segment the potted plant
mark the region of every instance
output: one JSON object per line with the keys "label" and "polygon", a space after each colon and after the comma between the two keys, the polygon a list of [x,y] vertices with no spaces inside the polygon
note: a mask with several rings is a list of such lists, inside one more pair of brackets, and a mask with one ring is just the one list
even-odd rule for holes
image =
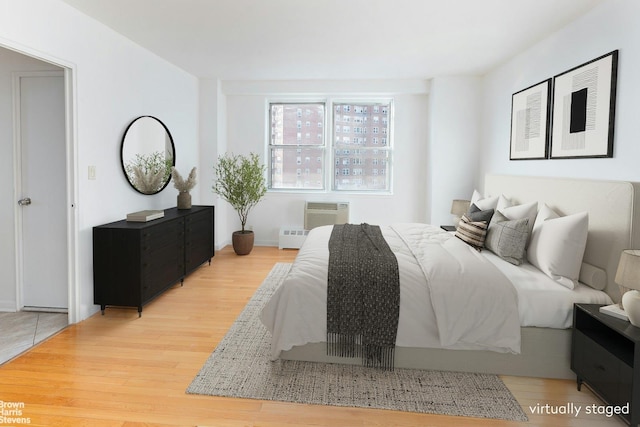
{"label": "potted plant", "polygon": [[235,209],[241,222],[241,230],[233,232],[232,239],[234,251],[239,255],[245,255],[250,253],[253,247],[254,239],[254,232],[245,228],[249,212],[264,196],[267,190],[265,180],[265,166],[261,163],[258,154],[251,153],[247,156],[226,153],[218,158],[218,164],[214,166],[215,180],[212,189]]}

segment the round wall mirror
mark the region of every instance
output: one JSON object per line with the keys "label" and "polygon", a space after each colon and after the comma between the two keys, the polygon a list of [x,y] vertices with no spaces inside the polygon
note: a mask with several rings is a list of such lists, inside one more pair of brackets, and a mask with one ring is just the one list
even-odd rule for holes
{"label": "round wall mirror", "polygon": [[133,120],[127,128],[122,139],[121,154],[121,162],[124,173],[128,181],[135,190],[143,194],[149,195],[158,193],[167,186],[171,177],[171,169],[175,164],[175,149],[172,137],[168,129],[163,122],[153,116],[142,116]]}

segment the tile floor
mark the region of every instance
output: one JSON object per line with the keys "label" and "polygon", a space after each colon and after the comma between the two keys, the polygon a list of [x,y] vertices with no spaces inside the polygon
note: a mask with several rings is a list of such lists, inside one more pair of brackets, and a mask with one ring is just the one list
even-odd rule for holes
{"label": "tile floor", "polygon": [[25,311],[12,313],[0,312],[0,365],[10,360],[40,342],[66,327],[68,323],[68,313],[30,312]]}

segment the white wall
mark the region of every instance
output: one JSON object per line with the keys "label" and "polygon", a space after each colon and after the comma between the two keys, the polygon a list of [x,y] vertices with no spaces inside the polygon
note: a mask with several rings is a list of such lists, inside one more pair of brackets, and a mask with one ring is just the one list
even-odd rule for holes
{"label": "white wall", "polygon": [[430,214],[426,221],[437,225],[452,224],[451,206],[454,199],[469,200],[474,189],[474,179],[477,174],[480,149],[478,114],[479,108],[480,78],[471,76],[449,76],[436,78],[431,81],[429,127],[430,137],[428,157],[425,161],[429,175],[428,187],[430,194],[428,206]]}
{"label": "white wall", "polygon": [[227,226],[227,217],[228,211],[221,200],[212,191],[214,176],[213,168],[219,153],[226,152],[226,99],[221,88],[221,81],[216,79],[201,79],[200,84],[200,137],[199,170],[198,176],[199,184],[197,188],[201,204],[215,205],[215,222],[214,227],[215,249],[220,249],[227,244],[224,239],[228,239]]}
{"label": "white wall", "polygon": [[[485,173],[588,178],[640,181],[638,130],[638,101],[640,94],[640,28],[637,21],[640,14],[640,2],[632,0],[615,0],[606,3],[511,60],[486,76],[483,81],[483,92],[481,109],[482,119],[482,160],[477,178],[480,184]],[[568,159],[509,161],[511,98],[513,93],[593,59],[619,48],[617,97],[615,119],[614,157],[609,159]]]}
{"label": "white wall", "polygon": [[[75,114],[76,163],[70,167],[77,176],[76,218],[78,227],[76,284],[79,292],[79,309],[75,321],[83,319],[95,312],[97,307],[93,305],[92,227],[107,222],[123,219],[126,213],[143,209],[164,208],[176,205],[177,192],[170,186],[157,196],[144,196],[134,191],[123,176],[120,164],[120,144],[123,132],[130,121],[141,115],[153,115],[162,120],[172,133],[176,147],[177,169],[186,172],[198,164],[198,79],[170,64],[58,0],[4,0],[0,14],[0,46],[8,47],[71,68],[74,75]],[[15,240],[12,233],[0,242],[0,253],[7,253]],[[0,301],[10,294],[9,288],[16,285],[5,279],[0,285]],[[96,180],[88,180],[87,171],[90,165],[96,166]],[[2,215],[2,221],[13,222],[13,216]],[[9,177],[13,172],[3,171]],[[197,194],[193,202],[199,203]]]}
{"label": "white wall", "polygon": [[[395,125],[394,130],[394,156],[393,195],[374,195],[328,192],[285,193],[271,192],[251,212],[247,224],[256,232],[256,245],[277,245],[279,226],[303,226],[303,209],[305,200],[350,201],[350,222],[368,222],[374,224],[388,224],[394,222],[425,221],[427,201],[425,157],[427,152],[428,83],[424,81],[385,81],[369,82],[315,81],[297,82],[289,81],[284,82],[223,82],[222,88],[226,102],[226,148],[220,149],[220,154],[227,150],[237,154],[258,153],[264,158],[266,151],[268,120],[267,108],[269,100],[303,99],[307,95],[319,100],[333,97],[361,99],[392,96],[394,100]],[[220,225],[221,235],[217,236],[218,246],[227,244],[233,231],[239,229],[240,224],[236,214],[225,201],[217,204],[219,211],[224,210],[226,215],[225,223]],[[217,220],[221,221],[223,217],[218,215]]]}

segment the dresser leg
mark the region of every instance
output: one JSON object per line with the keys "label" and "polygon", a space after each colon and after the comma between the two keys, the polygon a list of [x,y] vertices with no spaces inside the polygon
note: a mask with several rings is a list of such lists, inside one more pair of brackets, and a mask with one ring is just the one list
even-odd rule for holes
{"label": "dresser leg", "polygon": [[581,391],[581,388],[583,381],[581,378],[577,378],[577,390],[580,391]]}
{"label": "dresser leg", "polygon": [[106,305],[101,305],[101,313],[104,317],[106,306]]}
{"label": "dresser leg", "polygon": [[140,305],[138,308],[138,313],[140,319],[142,312],[142,308]]}

